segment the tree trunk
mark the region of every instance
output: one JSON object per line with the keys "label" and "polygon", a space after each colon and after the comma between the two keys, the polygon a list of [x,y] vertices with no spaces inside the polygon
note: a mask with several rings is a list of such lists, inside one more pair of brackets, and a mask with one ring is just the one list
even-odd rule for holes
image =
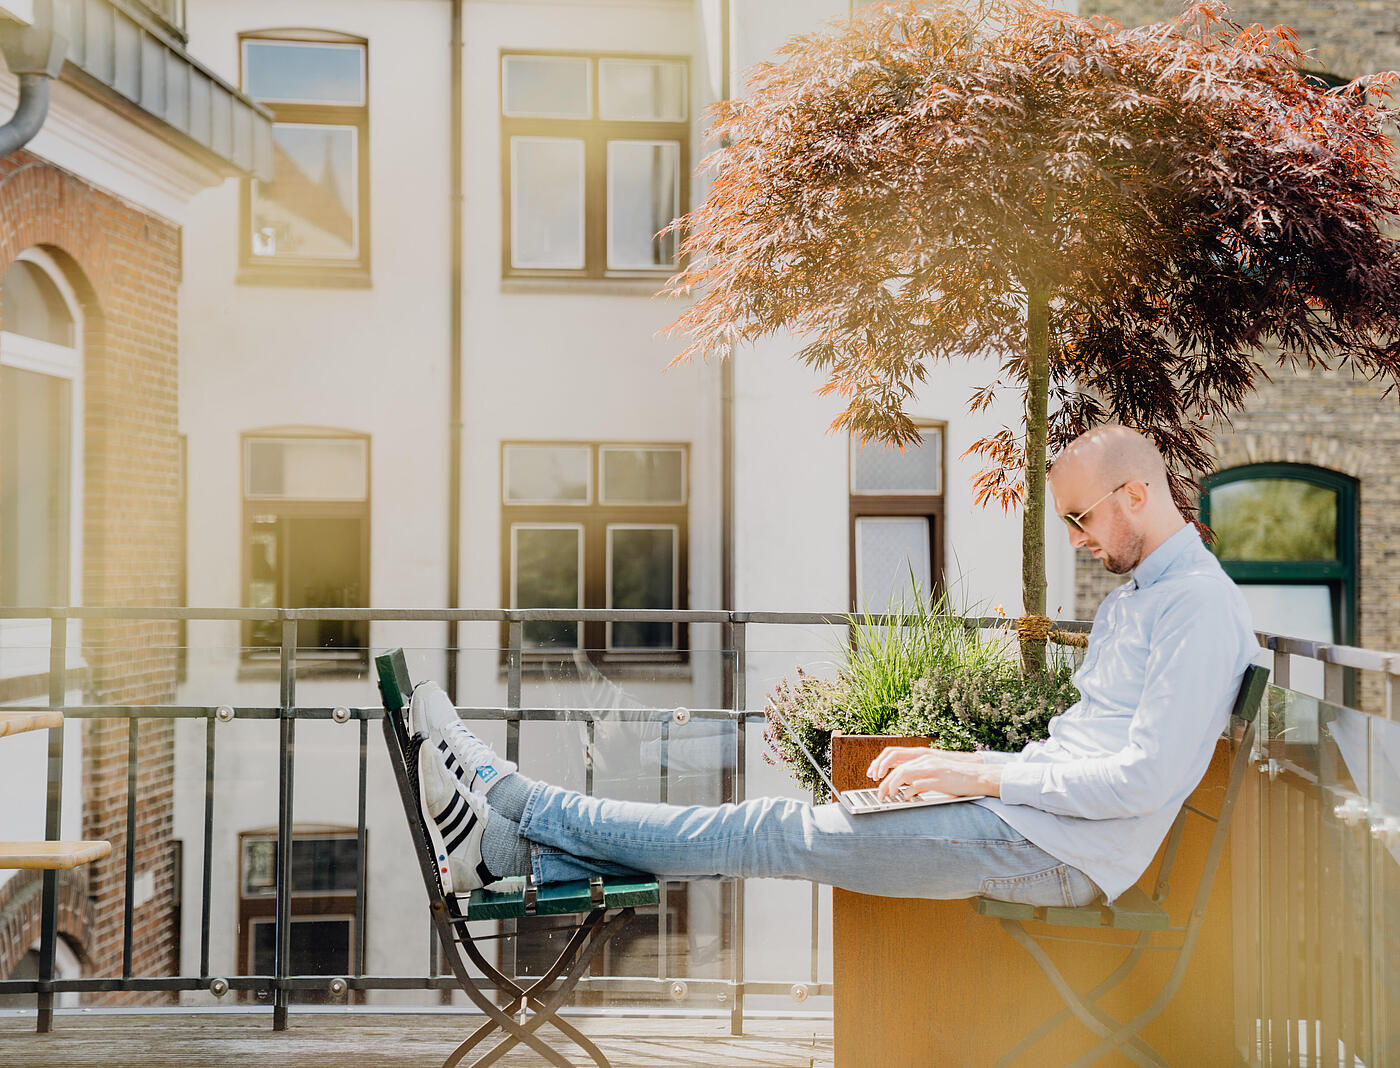
{"label": "tree trunk", "polygon": [[[1049,289],[1033,288],[1028,290],[1025,473],[1022,574],[1024,615],[1045,615],[1046,601],[1045,538],[1045,489],[1049,370]],[[1026,675],[1043,673],[1046,661],[1045,641],[1021,642],[1022,671]]]}

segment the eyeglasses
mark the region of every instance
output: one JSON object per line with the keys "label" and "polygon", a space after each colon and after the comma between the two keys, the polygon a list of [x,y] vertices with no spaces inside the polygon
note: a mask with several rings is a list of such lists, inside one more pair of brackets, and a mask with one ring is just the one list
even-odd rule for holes
{"label": "eyeglasses", "polygon": [[1060,517],[1070,528],[1084,532],[1083,520],[1093,509],[1123,488],[1133,480],[1129,479],[1106,493],[1092,504],[1077,514],[1064,514]]}

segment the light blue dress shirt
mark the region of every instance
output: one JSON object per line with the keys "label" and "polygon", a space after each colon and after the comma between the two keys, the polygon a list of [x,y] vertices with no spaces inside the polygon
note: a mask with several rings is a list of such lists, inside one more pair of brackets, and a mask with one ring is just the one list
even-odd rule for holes
{"label": "light blue dress shirt", "polygon": [[978,800],[1042,850],[1088,874],[1111,901],[1135,883],[1148,867],[1180,807],[1202,777],[1227,720],[1245,670],[1260,650],[1244,598],[1189,523],[1146,557],[1127,581],[1105,599],[1095,615],[1086,656],[1073,677],[1082,699],[1050,722],[1048,739],[1030,744],[1017,754],[987,754],[988,759],[1004,764],[1000,798]]}

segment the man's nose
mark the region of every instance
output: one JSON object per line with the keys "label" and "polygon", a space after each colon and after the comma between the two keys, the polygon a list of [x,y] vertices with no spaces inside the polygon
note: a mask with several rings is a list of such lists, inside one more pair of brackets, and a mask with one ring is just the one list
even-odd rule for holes
{"label": "man's nose", "polygon": [[1078,549],[1088,542],[1088,536],[1086,532],[1078,527],[1073,525],[1067,524],[1068,535],[1069,541],[1072,547]]}

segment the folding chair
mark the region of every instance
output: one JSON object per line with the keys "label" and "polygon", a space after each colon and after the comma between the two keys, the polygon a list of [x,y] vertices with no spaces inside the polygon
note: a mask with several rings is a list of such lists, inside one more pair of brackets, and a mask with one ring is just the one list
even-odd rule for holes
{"label": "folding chair", "polygon": [[[981,915],[998,918],[1003,928],[1028,951],[1068,1006],[1030,1032],[998,1060],[999,1067],[1012,1062],[1073,1015],[1103,1040],[1072,1064],[1085,1067],[1115,1049],[1144,1067],[1168,1064],[1137,1032],[1160,1014],[1171,1000],[1183,979],[1197,941],[1239,790],[1250,764],[1258,712],[1267,683],[1268,670],[1257,665],[1248,667],[1232,711],[1231,729],[1240,728],[1225,795],[1218,812],[1212,816],[1186,801],[1171,827],[1152,894],[1133,886],[1110,904],[1093,904],[1079,908],[1034,906],[978,897],[974,904]],[[1128,955],[1118,967],[1098,985],[1082,994],[1071,987],[1037,940],[1084,942],[1081,938],[1040,933],[1033,937],[1023,925],[1032,920],[1058,927],[1130,930],[1140,932],[1132,944],[1102,943],[1130,949]],[[1184,925],[1173,925],[1163,905],[1169,890],[1170,877],[1189,813],[1215,824],[1190,913]],[[1159,995],[1133,1019],[1119,1022],[1095,1003],[1125,980],[1148,949],[1176,951],[1176,960]],[[1166,945],[1152,941],[1153,932],[1169,932],[1180,940]]]}
{"label": "folding chair", "polygon": [[[375,658],[384,710],[384,735],[428,896],[431,918],[445,956],[459,985],[487,1019],[443,1061],[443,1068],[455,1068],[473,1048],[498,1031],[502,1038],[473,1063],[473,1068],[485,1068],[521,1042],[559,1068],[576,1067],[536,1032],[546,1023],[587,1053],[600,1068],[610,1068],[608,1060],[593,1042],[557,1014],[597,952],[633,918],[636,907],[657,904],[660,895],[656,881],[591,879],[536,887],[527,881],[520,889],[501,892],[477,890],[468,895],[444,894],[419,803],[418,764],[424,736],[410,734],[406,706],[412,690],[402,650],[396,649]],[[520,918],[529,915],[583,915],[562,951],[541,976],[526,987],[504,974],[483,956],[468,927],[469,921]],[[509,1003],[508,1011],[496,1006],[483,986],[505,990]],[[481,972],[480,978],[469,971],[468,962]]]}

